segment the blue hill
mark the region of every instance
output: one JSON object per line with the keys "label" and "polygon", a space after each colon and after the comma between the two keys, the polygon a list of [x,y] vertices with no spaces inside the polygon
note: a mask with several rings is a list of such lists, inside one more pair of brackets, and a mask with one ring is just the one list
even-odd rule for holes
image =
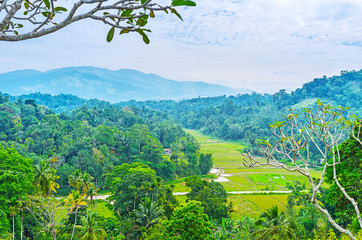
{"label": "blue hill", "polygon": [[207,97],[223,95],[232,95],[249,92],[246,90],[239,90],[215,84],[210,84],[202,82],[189,82],[169,80],[154,74],[146,74],[139,71],[128,69],[122,69],[115,71],[102,68],[90,67],[67,67],[43,72],[32,70],[20,70],[8,73],[0,74],[0,91],[8,93],[12,95],[19,95],[37,92],[55,95],[60,94],[72,94],[85,99],[93,99],[95,98],[112,102],[126,101],[131,99],[138,100],[185,99],[197,97]]}

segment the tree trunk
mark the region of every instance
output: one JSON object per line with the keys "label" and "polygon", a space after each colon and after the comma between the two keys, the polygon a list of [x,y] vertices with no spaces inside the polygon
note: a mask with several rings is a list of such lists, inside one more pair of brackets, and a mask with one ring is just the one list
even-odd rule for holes
{"label": "tree trunk", "polygon": [[56,233],[55,228],[55,224],[53,221],[52,226],[52,234],[53,240],[56,240]]}
{"label": "tree trunk", "polygon": [[75,228],[76,223],[77,219],[77,212],[75,212],[75,219],[72,232],[71,240],[73,239]]}
{"label": "tree trunk", "polygon": [[20,235],[21,239],[22,240],[23,238],[23,211],[22,209],[21,222],[21,237]]}
{"label": "tree trunk", "polygon": [[14,220],[15,216],[14,215],[12,221],[13,219],[13,227],[12,225],[13,230],[13,234],[12,239],[14,240],[15,238],[15,231]]}

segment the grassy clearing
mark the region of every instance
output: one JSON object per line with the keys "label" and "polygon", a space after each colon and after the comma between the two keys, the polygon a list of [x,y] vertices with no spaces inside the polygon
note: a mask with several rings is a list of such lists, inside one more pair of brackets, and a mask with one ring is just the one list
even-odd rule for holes
{"label": "grassy clearing", "polygon": [[107,218],[114,218],[115,216],[112,210],[107,207],[107,203],[108,204],[106,201],[98,199],[96,202],[95,210],[98,214],[100,216]]}
{"label": "grassy clearing", "polygon": [[[163,183],[165,184],[163,185],[172,185],[172,183],[175,187],[173,192],[186,192],[190,190],[185,186],[185,182],[187,177],[184,177],[179,179]],[[198,175],[197,177],[199,178],[208,180],[217,178],[216,176],[212,174],[207,174],[209,175]]]}
{"label": "grassy clearing", "polygon": [[[283,211],[286,209],[287,201],[287,196],[289,195],[283,194],[274,194],[260,195],[262,194],[254,195],[233,195],[229,195],[227,200],[232,202],[233,210],[231,213],[231,219],[238,219],[242,216],[254,217],[258,217],[262,211],[272,207],[272,206],[277,205],[279,209]],[[184,196],[176,196],[176,198],[180,204],[185,203],[187,198]]]}
{"label": "grassy clearing", "polygon": [[260,215],[260,211],[258,207],[252,202],[246,199],[241,195],[230,195],[228,198],[229,203],[231,200],[233,208],[233,211],[230,217],[233,219],[239,219],[241,216],[256,217]]}
{"label": "grassy clearing", "polygon": [[185,182],[182,182],[174,184],[175,185],[174,192],[187,192],[190,190],[185,186]]}
{"label": "grassy clearing", "polygon": [[280,210],[284,211],[286,209],[287,201],[287,196],[289,195],[275,194],[267,194],[265,195],[238,195],[242,198],[254,204],[259,211],[260,212],[270,208],[275,205],[277,205],[279,209]]}
{"label": "grassy clearing", "polygon": [[186,195],[179,195],[175,196],[180,205],[186,203],[187,198]]}
{"label": "grassy clearing", "polygon": [[204,135],[198,131],[194,130],[185,130],[194,136],[200,144],[202,153],[209,153],[213,154],[214,167],[225,168],[236,168],[242,166],[242,158],[240,152],[245,146],[242,145],[241,142],[235,141],[226,141]]}

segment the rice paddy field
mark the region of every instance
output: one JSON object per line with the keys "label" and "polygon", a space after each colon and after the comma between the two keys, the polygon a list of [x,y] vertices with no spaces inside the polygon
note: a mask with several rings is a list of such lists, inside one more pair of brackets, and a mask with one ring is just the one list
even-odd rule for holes
{"label": "rice paddy field", "polygon": [[[213,168],[218,168],[221,172],[224,171],[224,177],[230,181],[220,182],[228,192],[243,191],[281,191],[288,190],[287,185],[295,181],[299,181],[306,184],[307,188],[309,183],[305,177],[297,173],[291,172],[280,168],[266,167],[248,168],[243,165],[243,158],[240,153],[244,147],[240,142],[234,141],[226,141],[207,136],[195,130],[185,130],[196,138],[200,144],[202,153],[211,153],[213,156]],[[230,194],[229,201],[233,201],[233,207],[234,211],[232,215],[234,217],[242,215],[246,215],[251,217],[258,216],[260,212],[275,205],[284,210],[287,203],[288,194]],[[188,191],[183,182],[176,183],[175,192],[186,192]],[[310,170],[312,177],[319,177],[319,170]]]}

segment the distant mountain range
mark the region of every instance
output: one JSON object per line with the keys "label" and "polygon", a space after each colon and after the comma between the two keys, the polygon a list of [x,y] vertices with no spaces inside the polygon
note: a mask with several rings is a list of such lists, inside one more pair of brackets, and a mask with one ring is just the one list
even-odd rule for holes
{"label": "distant mountain range", "polygon": [[220,85],[201,82],[189,82],[169,80],[154,74],[146,74],[139,71],[127,69],[122,69],[115,71],[107,69],[92,67],[67,67],[43,72],[32,70],[21,70],[0,74],[0,91],[4,93],[8,93],[12,95],[19,95],[39,92],[53,95],[62,94],[72,94],[85,99],[96,99],[105,100],[113,103],[121,101],[136,100],[140,100],[185,99],[199,97],[208,97],[224,95],[234,95],[240,93],[250,93],[250,90],[235,89]]}

